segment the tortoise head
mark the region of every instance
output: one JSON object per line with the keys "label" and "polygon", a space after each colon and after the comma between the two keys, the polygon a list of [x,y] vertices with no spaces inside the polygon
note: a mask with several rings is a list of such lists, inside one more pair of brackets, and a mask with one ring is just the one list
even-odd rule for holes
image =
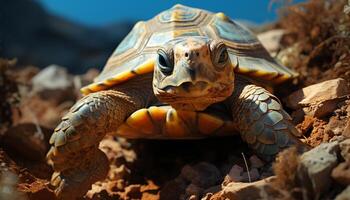
{"label": "tortoise head", "polygon": [[154,92],[158,99],[163,102],[168,103],[176,109],[189,110],[195,110],[200,111],[205,109],[211,104],[222,101],[232,94],[234,86],[234,71],[229,58],[226,46],[223,42],[217,40],[213,40],[206,37],[194,36],[189,37],[180,37],[170,41],[157,51],[158,55],[156,65],[154,70],[153,87]]}

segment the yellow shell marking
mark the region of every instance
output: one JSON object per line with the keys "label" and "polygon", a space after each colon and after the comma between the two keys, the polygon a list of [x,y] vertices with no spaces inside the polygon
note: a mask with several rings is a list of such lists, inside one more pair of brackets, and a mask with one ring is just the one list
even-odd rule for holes
{"label": "yellow shell marking", "polygon": [[165,132],[166,132],[165,134],[172,138],[182,138],[189,134],[189,131],[184,123],[178,115],[175,109],[169,109],[166,116]]}
{"label": "yellow shell marking", "polygon": [[215,134],[220,134],[225,135],[234,131],[231,121],[223,120],[210,114],[201,112],[200,113],[192,111],[183,111],[181,110],[177,111],[170,106],[152,106],[152,107],[141,109],[133,113],[117,130],[117,135],[129,138],[164,138],[162,139],[171,138],[201,138],[206,135]]}
{"label": "yellow shell marking", "polygon": [[153,120],[156,125],[160,125],[164,123],[165,121],[165,117],[168,110],[167,108],[162,107],[150,106],[152,107],[148,108],[148,111],[151,116]]}
{"label": "yellow shell marking", "polygon": [[126,125],[127,124],[131,127],[142,131],[143,132],[147,134],[151,134],[155,133],[154,125],[150,116],[148,113],[148,110],[144,108],[145,109],[142,109],[138,110],[131,115],[126,121]]}
{"label": "yellow shell marking", "polygon": [[119,73],[113,77],[101,82],[93,83],[81,89],[82,94],[87,95],[87,94],[107,89],[112,86],[126,81],[138,75],[144,74],[148,73],[153,72],[155,61],[154,59],[150,59],[138,66],[133,70],[131,71],[127,71],[120,73]]}
{"label": "yellow shell marking", "polygon": [[289,75],[285,74],[284,74],[280,76],[274,80],[277,84],[280,83],[281,83],[291,78]]}
{"label": "yellow shell marking", "polygon": [[215,16],[224,21],[229,21],[229,18],[222,12],[218,12],[220,13],[216,13]]}
{"label": "yellow shell marking", "polygon": [[155,59],[150,59],[148,60],[134,69],[134,73],[135,71],[138,75],[153,72],[155,63]]}

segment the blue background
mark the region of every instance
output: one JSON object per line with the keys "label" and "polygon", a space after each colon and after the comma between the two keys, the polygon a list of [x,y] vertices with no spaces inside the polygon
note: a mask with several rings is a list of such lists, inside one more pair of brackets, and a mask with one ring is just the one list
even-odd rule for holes
{"label": "blue background", "polygon": [[[51,13],[57,15],[62,16],[71,20],[77,22],[90,26],[103,26],[115,22],[129,20],[127,21],[146,20],[151,18],[162,10],[172,7],[174,4],[179,3],[190,6],[206,9],[215,12],[223,12],[230,16],[231,18],[247,20],[256,23],[261,23],[273,21],[277,18],[277,14],[276,7],[281,4],[274,3],[272,7],[269,6],[273,0],[197,0],[187,1],[183,0],[179,1],[171,0],[131,0],[127,1],[115,0],[36,0],[40,3]],[[293,0],[294,3],[304,1],[302,0]]]}

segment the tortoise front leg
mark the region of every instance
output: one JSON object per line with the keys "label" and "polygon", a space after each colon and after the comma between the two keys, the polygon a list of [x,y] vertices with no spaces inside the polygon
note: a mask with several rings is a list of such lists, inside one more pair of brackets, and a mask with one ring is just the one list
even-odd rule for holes
{"label": "tortoise front leg", "polygon": [[263,88],[243,81],[236,81],[236,84],[234,94],[227,100],[232,111],[232,115],[237,129],[240,133],[242,139],[248,143],[250,147],[254,149],[258,154],[258,155],[266,160],[270,160],[282,149],[290,146],[294,144],[303,144],[295,136],[301,136],[292,123],[291,118],[283,109],[278,99],[273,95]]}
{"label": "tortoise front leg", "polygon": [[123,89],[102,91],[90,94],[81,99],[71,108],[69,112],[58,126],[50,139],[51,148],[47,155],[48,162],[53,168],[55,172],[52,176],[51,184],[56,187],[55,193],[61,199],[75,199],[84,195],[94,182],[102,179],[107,175],[109,164],[106,156],[98,147],[99,143],[105,135],[107,133],[116,131],[117,127],[133,112],[145,106],[149,92],[146,87],[141,91],[136,88],[133,89],[131,82],[128,88]]}

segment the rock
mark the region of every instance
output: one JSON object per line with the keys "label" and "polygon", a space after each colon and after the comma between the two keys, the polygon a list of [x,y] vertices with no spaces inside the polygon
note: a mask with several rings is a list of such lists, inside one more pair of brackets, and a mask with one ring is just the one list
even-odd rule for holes
{"label": "rock", "polygon": [[254,168],[260,168],[264,166],[264,162],[261,160],[255,155],[254,155],[249,158],[250,164],[251,167]]}
{"label": "rock", "polygon": [[345,188],[347,189],[344,189],[341,193],[336,196],[335,200],[350,200],[350,185]]}
{"label": "rock", "polygon": [[203,192],[203,188],[199,187],[196,185],[192,183],[193,184],[188,185],[186,189],[186,194],[187,196],[191,196],[193,195],[197,197],[201,195]]}
{"label": "rock", "polygon": [[55,200],[57,199],[54,193],[50,188],[49,190],[49,183],[45,180],[41,180],[39,179],[29,184],[27,183],[22,183],[18,185],[19,189],[17,190],[25,192],[27,196],[28,196],[30,200],[34,199],[37,200],[46,200],[48,199]]}
{"label": "rock", "polygon": [[260,175],[257,169],[255,168],[254,168],[250,170],[248,174],[248,172],[244,172],[242,175],[243,179],[245,182],[250,181],[255,181],[259,179],[260,177]]}
{"label": "rock", "polygon": [[243,168],[238,165],[234,165],[226,176],[224,181],[225,183],[227,179],[229,183],[230,182],[239,182],[243,180],[244,179],[242,175],[243,171]]}
{"label": "rock", "polygon": [[343,135],[346,137],[350,138],[350,119],[349,117],[345,127],[343,131]]}
{"label": "rock", "polygon": [[339,143],[340,151],[341,154],[344,159],[347,163],[350,163],[350,139],[347,139]]}
{"label": "rock", "polygon": [[53,104],[58,105],[64,102],[69,101],[74,102],[77,98],[77,93],[74,87],[74,83],[73,76],[67,72],[67,71],[64,67],[56,65],[51,65],[43,69],[38,74],[33,77],[32,82],[32,88],[33,86],[32,93],[37,95],[41,98],[46,101],[52,102]]}
{"label": "rock", "polygon": [[187,165],[182,168],[181,175],[184,179],[198,186],[203,188],[207,188],[216,184],[221,180],[221,175],[219,170],[213,165],[209,163],[203,162],[202,162],[193,166]]}
{"label": "rock", "polygon": [[207,193],[200,199],[203,200],[210,200],[213,195],[213,193]]}
{"label": "rock", "polygon": [[121,165],[117,167],[118,166],[112,165],[111,164],[110,169],[108,173],[108,177],[113,180],[122,179],[127,179],[130,175],[131,172],[130,169],[128,169],[125,165]]}
{"label": "rock", "polygon": [[[64,95],[60,95],[56,94],[50,97],[49,96],[50,100],[44,99],[38,95],[34,95],[21,100],[20,111],[22,115],[18,116],[17,123],[29,123],[38,124],[41,126],[46,127],[50,129],[54,129],[61,120],[62,116],[67,113],[71,106],[73,106],[75,99],[73,102],[72,98]],[[70,98],[71,100],[65,101]]]}
{"label": "rock", "polygon": [[198,200],[198,196],[194,195],[192,195],[187,199],[190,200]]}
{"label": "rock", "polygon": [[279,29],[273,29],[275,30],[271,30],[258,34],[257,36],[258,38],[261,42],[263,46],[267,49],[269,53],[273,55],[279,50],[280,46],[280,42],[282,38],[285,33],[285,30]]}
{"label": "rock", "polygon": [[176,200],[180,199],[180,195],[184,193],[187,186],[186,183],[186,181],[179,177],[175,179],[164,184],[161,191],[160,192],[160,199],[172,200]]}
{"label": "rock", "polygon": [[330,118],[325,130],[326,131],[338,136],[343,134],[346,125],[346,121],[343,119],[341,119],[337,116],[333,116]]}
{"label": "rock", "polygon": [[334,180],[338,183],[347,186],[345,185],[350,185],[350,164],[345,162],[344,162],[342,163],[341,163],[336,167],[332,170],[332,174],[331,175]]}
{"label": "rock", "polygon": [[1,141],[1,145],[5,146],[7,150],[8,149],[22,156],[27,159],[36,161],[44,159],[49,147],[47,141],[51,132],[51,130],[45,128],[38,125],[26,123],[27,124],[19,124],[10,128],[4,135]]}
{"label": "rock", "polygon": [[350,94],[350,89],[345,80],[341,78],[337,78],[339,79],[334,79],[309,86],[295,92],[294,92],[285,99],[286,105],[291,108],[296,110],[301,108],[306,115],[314,116],[319,118],[327,115],[336,109],[339,102],[344,99],[345,96]]}
{"label": "rock", "polygon": [[112,162],[118,165],[126,164],[126,162],[122,152],[122,148],[119,143],[114,140],[113,137],[111,137],[107,136],[100,142],[99,147],[106,155],[110,162]]}
{"label": "rock", "polygon": [[210,187],[204,190],[203,194],[213,194],[221,190],[221,185],[216,185],[211,187]]}
{"label": "rock", "polygon": [[48,90],[65,90],[69,89],[73,87],[73,76],[69,74],[65,68],[61,66],[55,65],[50,65],[42,70],[32,78],[33,91],[36,92],[40,92]]}
{"label": "rock", "polygon": [[[265,191],[266,187],[273,187],[271,186],[270,185],[271,181],[273,181],[275,177],[269,177],[269,178],[254,182],[250,183],[233,182],[228,184],[227,186],[223,187],[222,191],[221,191],[213,196],[220,197],[215,199],[233,199],[237,200],[252,199],[261,199],[267,193],[263,191]],[[216,198],[211,198],[214,199]]]}
{"label": "rock", "polygon": [[323,143],[313,149],[309,151],[304,153],[300,158],[300,163],[298,167],[297,175],[302,187],[307,189],[307,192],[311,199],[319,199],[321,195],[325,193],[329,188],[332,182],[331,175],[332,169],[336,166],[338,162],[337,157],[339,150],[339,146],[338,142],[333,142],[329,143]]}
{"label": "rock", "polygon": [[137,184],[133,185],[130,185],[125,188],[125,195],[131,199],[140,199],[142,195],[141,190],[141,186]]}

